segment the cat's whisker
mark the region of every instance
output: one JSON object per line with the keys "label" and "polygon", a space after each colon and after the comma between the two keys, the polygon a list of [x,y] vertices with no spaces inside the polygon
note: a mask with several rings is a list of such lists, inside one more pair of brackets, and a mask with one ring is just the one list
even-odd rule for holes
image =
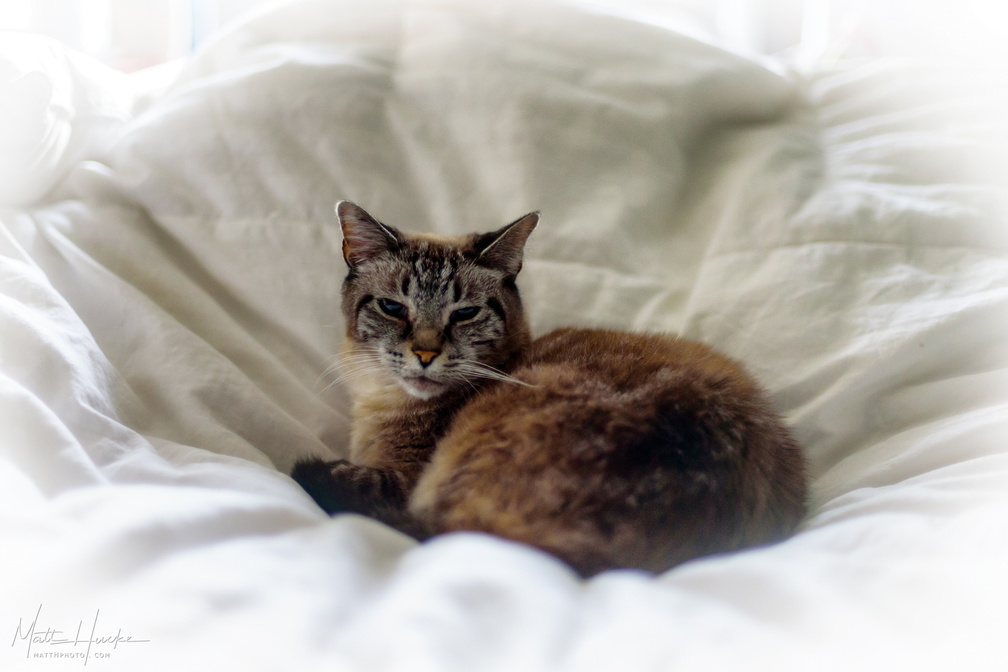
{"label": "cat's whisker", "polygon": [[362,360],[337,362],[327,367],[320,375],[316,381],[316,387],[323,379],[332,374],[341,371],[346,371],[355,370],[357,367],[362,366],[377,364],[377,360],[371,359],[367,360],[361,359]]}
{"label": "cat's whisker", "polygon": [[352,350],[345,350],[337,352],[327,357],[325,361],[329,362],[347,359],[377,355],[379,351],[375,348],[370,346],[357,346]]}
{"label": "cat's whisker", "polygon": [[347,382],[374,373],[381,371],[381,367],[366,367],[346,372],[334,378],[330,385],[331,386]]}
{"label": "cat's whisker", "polygon": [[340,383],[365,372],[378,371],[382,368],[380,360],[376,351],[371,352],[347,354],[341,353],[337,356],[337,361],[331,364],[323,371],[315,382],[312,388],[317,388],[326,377],[339,372],[335,379],[321,391],[323,393]]}
{"label": "cat's whisker", "polygon": [[328,373],[337,370],[363,364],[375,364],[380,363],[380,359],[376,356],[368,355],[360,355],[362,356],[349,357],[335,362],[325,369],[325,373]]}
{"label": "cat's whisker", "polygon": [[504,372],[486,364],[475,360],[461,360],[457,362],[463,375],[470,375],[476,378],[485,378],[532,388],[538,387],[537,385],[526,382],[509,375]]}
{"label": "cat's whisker", "polygon": [[376,361],[378,357],[378,353],[372,353],[341,353],[328,357],[325,361],[327,365],[327,371],[341,366],[348,363],[352,363],[356,361]]}
{"label": "cat's whisker", "polygon": [[375,349],[369,349],[359,352],[340,353],[329,358],[337,363],[349,361],[368,359],[377,359],[380,353]]}
{"label": "cat's whisker", "polygon": [[338,385],[346,383],[368,375],[374,373],[379,373],[385,370],[383,367],[376,366],[357,370],[343,374],[334,379],[331,383],[324,388],[321,393],[325,393]]}
{"label": "cat's whisker", "polygon": [[474,393],[478,393],[479,389],[475,383],[469,379],[465,377],[461,378],[461,382],[467,386]]}
{"label": "cat's whisker", "polygon": [[333,370],[332,372],[338,372],[337,379],[339,379],[365,371],[378,371],[384,368],[380,361],[375,360],[373,361],[367,361],[355,362],[349,365],[343,366]]}

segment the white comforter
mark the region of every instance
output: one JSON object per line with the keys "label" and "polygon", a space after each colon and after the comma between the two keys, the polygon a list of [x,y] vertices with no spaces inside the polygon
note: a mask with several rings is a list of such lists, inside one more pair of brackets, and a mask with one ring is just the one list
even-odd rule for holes
{"label": "white comforter", "polygon": [[[129,84],[44,44],[34,60],[7,56],[0,73],[8,94],[0,166],[0,368],[0,667],[4,670],[359,670],[1008,670],[1008,258],[1002,89],[988,87],[970,99],[964,70],[945,78],[942,95],[926,95],[939,77],[921,70],[867,65],[801,75],[761,64],[658,27],[560,2],[343,1],[295,4],[240,25],[194,56],[164,95],[136,97]],[[300,454],[343,454],[349,428],[345,393],[322,374],[341,337],[337,289],[344,273],[332,208],[343,197],[406,229],[456,232],[496,227],[533,208],[543,212],[520,282],[537,332],[568,323],[679,331],[739,356],[762,379],[808,451],[812,483],[811,515],[794,538],[772,547],[696,561],[658,577],[613,571],[586,582],[538,551],[485,536],[455,533],[421,545],[360,516],[325,517],[285,474]]]}

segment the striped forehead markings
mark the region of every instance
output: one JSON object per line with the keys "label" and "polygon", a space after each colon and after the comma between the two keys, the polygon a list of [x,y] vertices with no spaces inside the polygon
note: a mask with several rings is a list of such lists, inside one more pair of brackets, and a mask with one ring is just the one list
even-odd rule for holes
{"label": "striped forehead markings", "polygon": [[[458,260],[453,256],[424,254],[418,251],[410,260],[410,267],[417,282],[417,292],[427,298],[445,295],[452,290],[453,285],[457,285],[456,276],[458,268]],[[457,292],[461,293],[461,288],[457,287]],[[404,280],[404,287],[408,284]]]}

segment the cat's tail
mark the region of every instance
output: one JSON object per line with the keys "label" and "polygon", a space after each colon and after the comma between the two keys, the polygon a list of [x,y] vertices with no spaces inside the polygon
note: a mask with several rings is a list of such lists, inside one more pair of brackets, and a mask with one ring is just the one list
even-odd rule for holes
{"label": "cat's tail", "polygon": [[405,509],[405,499],[394,473],[355,465],[344,460],[325,460],[313,457],[297,461],[290,475],[327,514],[356,513],[373,518],[419,541],[427,540],[432,534],[427,525],[410,515]]}

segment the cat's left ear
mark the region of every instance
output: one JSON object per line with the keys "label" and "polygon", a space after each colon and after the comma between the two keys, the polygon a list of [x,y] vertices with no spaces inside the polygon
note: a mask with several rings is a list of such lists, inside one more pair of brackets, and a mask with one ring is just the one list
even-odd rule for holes
{"label": "cat's left ear", "polygon": [[503,270],[508,276],[515,276],[522,269],[523,252],[525,244],[529,236],[536,227],[540,217],[537,211],[525,215],[517,220],[498,230],[478,236],[474,243],[474,249],[478,252],[477,263],[486,266]]}
{"label": "cat's left ear", "polygon": [[385,254],[398,247],[401,241],[399,233],[392,227],[381,223],[359,206],[349,201],[337,202],[336,211],[343,235],[342,253],[345,261],[351,269],[362,262]]}

